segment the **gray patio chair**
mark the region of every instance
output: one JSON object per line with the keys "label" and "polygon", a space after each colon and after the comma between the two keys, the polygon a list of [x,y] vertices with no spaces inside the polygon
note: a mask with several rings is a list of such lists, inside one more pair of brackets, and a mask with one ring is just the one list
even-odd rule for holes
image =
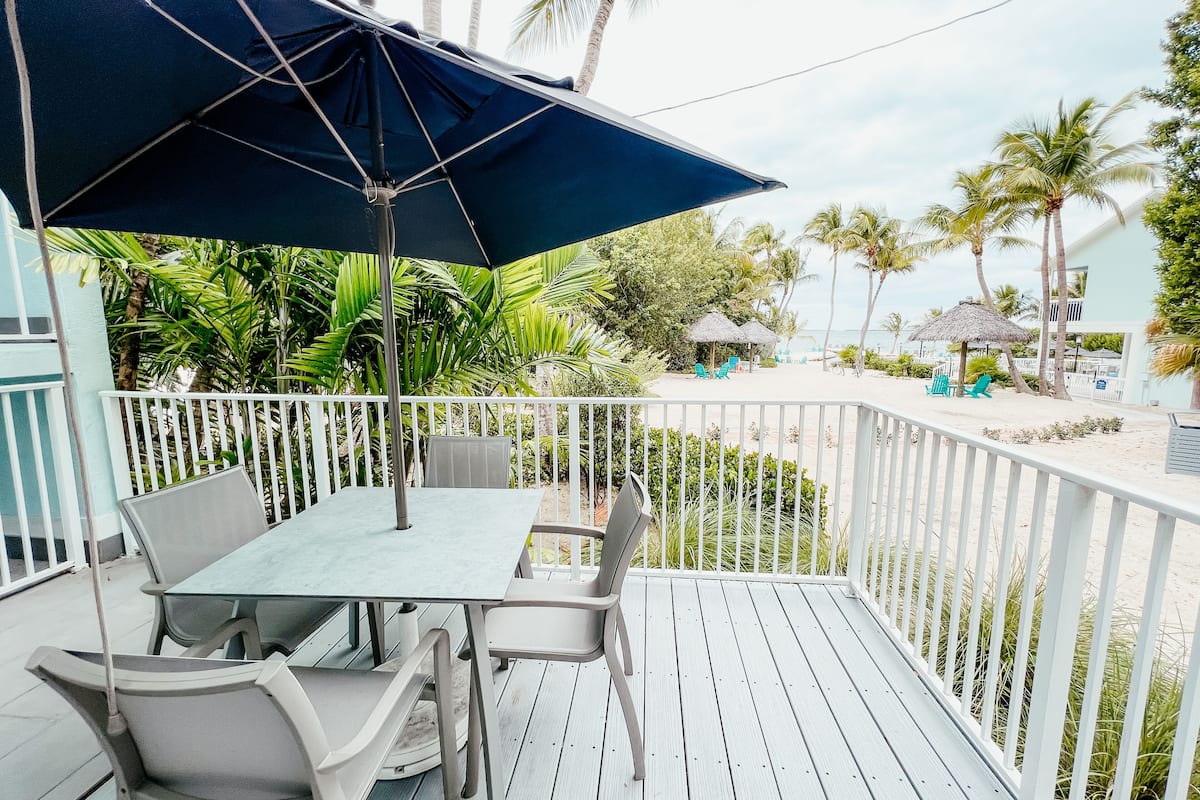
{"label": "gray patio chair", "polygon": [[344,604],[309,600],[275,600],[255,602],[250,610],[244,601],[222,598],[166,596],[167,589],[269,530],[260,497],[243,467],[237,466],[125,500],[120,503],[146,561],[152,580],[140,589],[155,598],[155,619],[148,648],[150,654],[160,653],[165,636],[184,647],[191,647],[213,638],[222,624],[237,616],[253,616],[262,642],[251,642],[249,634],[242,637],[247,655],[289,654]]}
{"label": "gray patio chair", "polygon": [[444,629],[433,629],[421,641],[397,673],[294,668],[277,659],[253,662],[127,655],[114,655],[118,707],[127,723],[127,731],[116,735],[107,732],[104,672],[99,653],[71,653],[50,647],[37,648],[26,667],[62,695],[88,723],[112,765],[118,796],[127,800],[279,800],[304,797],[313,800],[363,800],[372,789],[383,761],[430,678],[417,670],[422,659],[432,652],[438,709],[447,709],[438,719],[443,771],[444,798],[458,798],[457,757],[448,695],[450,662],[449,637]]}
{"label": "gray patio chair", "polygon": [[[534,525],[534,532],[586,536],[603,543],[598,574],[590,581],[578,583],[514,579],[503,602],[485,611],[490,654],[497,657],[585,662],[604,657],[621,703],[633,755],[635,781],[643,779],[645,771],[643,747],[637,715],[626,676],[634,674],[628,633],[619,604],[622,586],[633,555],[653,514],[649,496],[641,480],[630,474],[622,488],[604,530],[581,526],[551,523]],[[478,772],[478,715],[472,712],[469,726],[466,797],[473,791]],[[618,636],[623,650],[619,660],[616,652]]]}

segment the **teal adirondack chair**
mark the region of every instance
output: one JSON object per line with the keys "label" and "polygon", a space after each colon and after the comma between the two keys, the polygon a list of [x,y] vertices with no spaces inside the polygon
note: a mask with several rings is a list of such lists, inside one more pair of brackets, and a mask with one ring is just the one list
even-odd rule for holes
{"label": "teal adirondack chair", "polygon": [[[726,366],[728,367],[727,371],[737,371],[740,362],[740,358],[735,356],[731,356],[728,360]],[[727,375],[719,377],[729,377]]]}
{"label": "teal adirondack chair", "polygon": [[939,396],[950,397],[950,387],[949,376],[944,374],[934,375],[932,384],[924,386],[928,396]]}
{"label": "teal adirondack chair", "polygon": [[991,382],[991,375],[984,374],[980,376],[974,384],[970,386],[964,386],[964,395],[976,398],[986,397],[991,399],[992,395],[987,391]]}
{"label": "teal adirondack chair", "polygon": [[708,378],[712,377],[708,372],[702,363],[697,362],[694,367],[695,377],[700,378]]}
{"label": "teal adirondack chair", "polygon": [[728,379],[729,377],[730,365],[727,363],[722,365],[718,368],[714,377],[718,379]]}

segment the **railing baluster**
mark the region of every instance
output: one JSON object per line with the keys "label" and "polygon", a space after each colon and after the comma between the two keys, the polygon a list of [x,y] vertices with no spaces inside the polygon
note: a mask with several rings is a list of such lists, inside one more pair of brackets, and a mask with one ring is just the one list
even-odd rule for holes
{"label": "railing baluster", "polygon": [[[942,495],[943,501],[934,584],[934,593],[930,609],[930,629],[927,662],[930,672],[934,675],[938,675],[937,662],[941,628],[946,566],[950,533],[957,452],[957,443],[950,440],[947,458],[945,482]],[[947,630],[947,636],[953,636],[953,631]]]}
{"label": "railing baluster", "polygon": [[987,558],[994,491],[998,459],[995,453],[988,453],[985,464],[984,493],[981,504],[981,513],[975,564],[971,607],[969,611],[967,644],[964,656],[964,674],[961,711],[965,716],[973,712],[973,703],[978,640],[986,578]]}
{"label": "railing baluster", "polygon": [[726,490],[725,462],[727,407],[726,403],[720,403],[718,446],[718,455],[717,518],[716,535],[717,540],[716,549],[716,570],[719,574],[724,568],[724,510]]}
{"label": "railing baluster", "polygon": [[162,466],[164,485],[171,486],[174,482],[171,470],[171,459],[166,430],[164,408],[161,400],[155,399],[153,405],[161,457],[159,462]]}
{"label": "railing baluster", "polygon": [[[54,533],[53,519],[51,515],[48,484],[43,451],[41,428],[36,393],[32,390],[25,390],[26,403],[37,487],[43,537],[47,548],[47,561],[51,570],[58,565],[58,559]],[[45,398],[45,406],[49,412],[51,389],[42,392]],[[0,531],[0,544],[4,543],[3,533]]]}
{"label": "railing baluster", "polygon": [[[143,470],[142,449],[139,445],[137,426],[134,416],[134,408],[131,399],[127,397],[122,400],[124,411],[126,433],[131,461],[129,465],[134,474],[138,495],[144,493],[146,489]],[[210,462],[209,471],[213,471],[210,452],[209,457]],[[211,450],[211,441],[209,437],[208,444]]]}
{"label": "railing baluster", "polygon": [[1158,513],[1149,566],[1149,571],[1138,630],[1137,640],[1122,728],[1112,798],[1131,798],[1156,652],[1156,647],[1175,527],[1175,518],[1162,513]]}
{"label": "railing baluster", "polygon": [[[781,403],[779,408],[777,432],[775,493],[772,565],[771,574],[775,575],[779,574],[779,555],[781,532],[781,524],[783,488],[783,471],[785,435],[785,406]],[[801,486],[801,478],[797,472],[795,480],[795,496],[794,505],[798,503]]]}
{"label": "railing baluster", "polygon": [[901,576],[902,551],[902,532],[904,527],[912,449],[912,432],[910,423],[905,423],[903,429],[903,438],[899,441],[903,451],[900,469],[900,485],[896,499],[896,509],[894,531],[894,544],[892,532],[888,534],[887,545],[889,556],[885,564],[883,591],[890,591],[888,598],[881,597],[881,609],[888,614],[894,627],[898,613],[899,580]]}
{"label": "railing baluster", "polygon": [[944,669],[944,691],[954,697],[954,680],[960,637],[960,630],[967,549],[967,538],[969,534],[975,462],[978,451],[974,446],[967,446],[964,464],[964,471],[957,542],[955,548],[955,558],[949,620],[946,631],[947,654]]}
{"label": "railing baluster", "polygon": [[[201,418],[204,425],[204,430],[205,458],[208,463],[208,474],[214,474],[216,470],[216,460],[213,448],[213,432],[209,423],[209,401],[206,399],[201,401],[202,410],[202,414]],[[129,401],[127,398],[128,418],[132,424],[132,410],[128,405]],[[139,470],[139,494],[141,483]],[[135,442],[135,437],[130,439]]]}
{"label": "railing baluster", "polygon": [[1036,599],[1037,584],[1044,525],[1049,478],[1048,473],[1038,470],[1036,480],[1028,541],[1026,551],[1018,627],[1017,646],[1010,681],[1010,711],[1004,741],[1004,764],[1010,768],[1014,767],[1021,737],[1022,711],[1025,701],[1028,664]]}
{"label": "railing baluster", "polygon": [[365,402],[357,403],[360,419],[362,420],[364,465],[364,477],[363,486],[372,487],[376,485],[374,477],[374,459],[372,451],[373,444],[371,426],[370,404]]}
{"label": "railing baluster", "polygon": [[[805,437],[805,406],[799,405],[798,410],[796,454],[796,486],[793,507],[792,554],[791,575],[798,575],[799,563],[800,522],[802,499],[803,458]],[[816,562],[817,536],[814,532],[810,534],[812,554],[810,561],[811,574],[816,574]],[[816,485],[816,497],[819,502],[820,485]],[[818,440],[818,449],[820,444]]]}
{"label": "railing baluster", "polygon": [[[687,469],[687,404],[683,402],[681,406],[680,443],[680,463],[678,512],[679,516],[679,537],[680,545],[679,549],[678,566],[680,570],[686,569],[685,555],[687,550],[687,487],[686,483]],[[697,568],[701,567],[698,562]]]}
{"label": "railing baluster", "polygon": [[738,403],[739,422],[738,443],[738,468],[736,494],[737,498],[736,515],[734,572],[741,572],[741,561],[743,530],[743,510],[745,502],[744,483],[745,461],[745,429],[746,403]]}
{"label": "railing baluster", "polygon": [[1109,528],[1099,593],[1096,603],[1096,615],[1092,630],[1092,644],[1089,654],[1084,692],[1079,715],[1069,800],[1085,800],[1096,730],[1102,687],[1105,680],[1105,672],[1121,555],[1128,512],[1128,502],[1114,498],[1110,511]]}
{"label": "railing baluster", "polygon": [[661,479],[660,502],[660,518],[662,522],[660,526],[660,534],[661,544],[659,569],[665,571],[668,567],[668,555],[667,546],[669,522],[667,501],[668,487],[668,463],[669,459],[668,418],[668,405],[665,401],[662,405],[662,416],[660,420],[660,475]]}
{"label": "railing baluster", "polygon": [[[921,553],[921,562],[920,573],[912,603],[915,608],[915,619],[913,625],[913,653],[915,658],[919,659],[923,658],[922,646],[924,639],[926,602],[932,552],[932,543],[937,485],[939,474],[938,468],[942,446],[941,436],[933,434],[930,441],[930,466],[925,511],[926,518]],[[903,630],[909,630],[909,614],[907,606],[904,615]]]}
{"label": "railing baluster", "polygon": [[[840,544],[841,530],[840,503],[843,483],[843,461],[846,421],[846,405],[842,404],[839,408],[839,419],[836,443],[836,451],[833,498],[833,503],[830,518],[830,559],[828,575],[834,577],[837,573],[837,563]],[[817,431],[817,441],[818,453],[824,448],[825,438],[825,429]]]}
{"label": "railing baluster", "polygon": [[[905,556],[904,575],[897,559],[891,604],[891,622],[894,628],[898,624],[903,613],[904,623],[900,630],[902,637],[907,638],[909,634],[907,620],[915,569],[916,545],[916,534],[920,512],[920,499],[926,437],[926,431],[922,428],[918,433],[912,493],[911,497],[912,507],[909,516],[907,543],[901,551]],[[903,512],[897,532],[898,550],[901,541],[904,517]],[[902,601],[898,595],[903,584],[904,596]],[[907,462],[905,468],[906,478],[908,473]]]}
{"label": "railing baluster", "polygon": [[[812,478],[814,489],[813,501],[811,505],[810,536],[810,559],[809,576],[818,575],[818,553],[821,545],[824,523],[821,517],[824,455],[823,439],[818,434],[814,474]],[[818,431],[823,431],[826,424],[826,406],[823,404],[818,407]],[[802,489],[799,461],[797,464],[796,503],[800,504]],[[831,561],[836,560],[836,554],[831,550],[830,557]],[[803,429],[799,440],[803,443]]]}
{"label": "railing baluster", "polygon": [[[374,405],[378,422],[378,437],[380,470],[383,488],[388,488],[392,486],[390,451],[388,440],[388,420],[387,409],[382,401],[376,401]],[[402,431],[391,432],[396,447],[402,447]]]}
{"label": "railing baluster", "polygon": [[299,456],[301,468],[301,491],[300,495],[303,501],[302,507],[307,508],[313,493],[312,489],[311,474],[308,457],[308,448],[305,421],[304,408],[305,404],[295,400],[292,404],[295,418]]}
{"label": "railing baluster", "polygon": [[852,590],[865,591],[865,568],[867,529],[869,522],[868,505],[870,493],[870,482],[873,469],[875,423],[877,412],[860,405],[856,413],[855,461],[850,509],[850,536],[847,571]]}
{"label": "railing baluster", "polygon": [[[29,522],[24,491],[23,479],[10,392],[5,392],[0,395],[0,407],[2,411],[8,451],[10,475],[12,483],[14,503],[18,519],[18,528],[24,564],[24,576],[32,576],[35,571]],[[33,447],[40,447],[40,442],[36,442]],[[0,545],[5,543],[0,536]],[[7,563],[7,554],[3,560]]]}
{"label": "railing baluster", "polygon": [[172,424],[173,441],[176,457],[176,462],[180,480],[186,479],[188,475],[185,463],[185,451],[182,442],[182,435],[177,402],[176,398],[171,398],[169,408],[169,412]]}
{"label": "railing baluster", "polygon": [[761,538],[762,508],[762,491],[764,468],[764,449],[766,436],[765,415],[765,404],[759,403],[758,435],[758,454],[756,469],[755,504],[754,546],[753,551],[753,573],[758,574],[760,570]]}
{"label": "railing baluster", "polygon": [[187,425],[187,432],[191,458],[191,469],[190,476],[195,476],[200,473],[198,444],[195,426],[195,413],[192,406],[192,400],[187,399],[184,406]]}
{"label": "railing baluster", "polygon": [[1186,800],[1193,784],[1192,776],[1198,735],[1200,731],[1200,609],[1198,609],[1191,637],[1191,645],[1186,676],[1182,687],[1180,708],[1178,714],[1166,790],[1162,800]]}
{"label": "railing baluster", "polygon": [[[248,415],[251,421],[250,428],[250,434],[252,447],[253,479],[260,496],[265,496],[265,488],[263,484],[261,472],[262,457],[258,432],[258,418],[255,401],[248,399],[247,404]],[[277,514],[275,520],[279,519]]]}
{"label": "railing baluster", "polygon": [[[643,472],[642,476],[643,484],[649,493],[652,485],[650,481],[649,434],[650,423],[649,416],[649,402],[644,402],[641,409],[642,417],[643,443]],[[643,568],[649,568],[649,552],[650,548],[648,543],[651,533],[648,529],[644,535],[643,558]],[[660,516],[657,524],[661,527],[666,526],[666,520]]]}
{"label": "railing baluster", "polygon": [[[145,445],[147,466],[151,490],[157,490],[159,486],[156,461],[154,454],[154,440],[151,434],[150,417],[147,401],[142,398],[139,402],[139,408],[141,416],[142,438]],[[224,445],[224,434],[222,444],[222,452],[226,449]]]}
{"label": "railing baluster", "polygon": [[988,660],[982,698],[981,729],[987,741],[994,741],[995,735],[994,715],[996,707],[1000,661],[1007,616],[1007,602],[1009,595],[1009,579],[1015,543],[1016,524],[1022,468],[1019,462],[1010,461],[1008,482],[1005,498],[1006,507],[1002,537],[997,556],[997,570],[993,595],[993,613],[991,621],[991,635],[988,648]]}
{"label": "railing baluster", "polygon": [[878,577],[877,571],[880,565],[880,520],[885,516],[886,480],[888,458],[887,458],[891,437],[889,430],[898,424],[892,417],[883,416],[881,426],[877,426],[873,435],[878,440],[875,449],[878,453],[876,465],[877,469],[874,504],[870,509],[870,522],[867,529],[869,546],[866,580],[867,594],[873,601],[877,601]]}
{"label": "railing baluster", "polygon": [[[892,530],[899,517],[896,506],[897,490],[897,470],[901,461],[900,456],[901,452],[907,452],[907,441],[901,432],[902,422],[895,418],[892,428],[884,526],[880,537],[879,570],[877,580],[878,607],[886,615],[893,557]],[[903,485],[899,490],[899,497],[903,497]],[[903,427],[907,431],[907,423]]]}

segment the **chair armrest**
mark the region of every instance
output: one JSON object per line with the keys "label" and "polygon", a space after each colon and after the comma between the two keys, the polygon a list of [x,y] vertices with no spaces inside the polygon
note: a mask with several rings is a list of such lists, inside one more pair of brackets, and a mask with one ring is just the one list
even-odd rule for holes
{"label": "chair armrest", "polygon": [[508,595],[500,604],[491,608],[504,607],[527,607],[560,608],[596,611],[605,611],[619,604],[620,594],[612,594],[600,597],[578,596],[564,596],[560,598],[532,597],[523,597],[519,594]]}
{"label": "chair armrest", "polygon": [[[434,680],[444,682],[448,686],[451,679],[449,672],[450,657],[449,636],[445,629],[435,628],[428,632],[406,658],[402,667],[398,670],[360,730],[351,740],[341,747],[330,752],[314,769],[317,773],[326,773],[334,771],[356,757],[377,740],[394,714],[396,707],[412,689],[412,682],[423,659],[431,650],[435,652],[434,662],[435,668]],[[416,694],[420,698],[419,686]]]}
{"label": "chair armrest", "polygon": [[153,581],[148,581],[139,587],[140,591],[147,595],[156,596],[160,597],[176,585],[172,583],[160,583]]}
{"label": "chair armrest", "polygon": [[243,617],[237,617],[226,621],[206,640],[186,649],[183,653],[183,657],[206,658],[236,636],[242,635],[245,647],[246,658],[250,660],[262,660],[262,649],[258,627],[254,619]]}
{"label": "chair armrest", "polygon": [[563,534],[580,536],[598,539],[604,539],[604,530],[594,527],[564,523],[535,523],[531,528],[531,533],[550,534]]}

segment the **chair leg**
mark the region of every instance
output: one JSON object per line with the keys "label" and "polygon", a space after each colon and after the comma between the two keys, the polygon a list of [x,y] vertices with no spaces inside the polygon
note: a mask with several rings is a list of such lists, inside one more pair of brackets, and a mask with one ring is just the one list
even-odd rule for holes
{"label": "chair leg", "polygon": [[481,729],[478,706],[478,697],[472,680],[469,695],[468,734],[466,749],[466,756],[465,779],[461,797],[468,798],[474,797],[478,791],[479,775],[481,756]]}
{"label": "chair leg", "polygon": [[384,627],[385,617],[383,603],[376,601],[368,604],[368,615],[369,630],[371,641],[372,655],[375,666],[382,664],[386,656],[386,649],[384,639]]}
{"label": "chair leg", "polygon": [[435,673],[436,679],[434,687],[442,771],[443,792],[445,800],[454,800],[459,796],[457,742],[457,729],[454,716],[452,691],[451,668],[448,639],[443,639],[444,643],[435,648]]}
{"label": "chair leg", "polygon": [[528,579],[533,577],[531,561],[529,554],[528,548],[522,548],[516,572],[517,577]]}
{"label": "chair leg", "polygon": [[628,632],[621,608],[618,604],[616,608],[617,629],[622,648],[622,659],[624,666],[624,674],[627,676],[633,676],[634,672],[630,640]]}
{"label": "chair leg", "polygon": [[166,634],[165,618],[162,610],[161,600],[156,600],[155,607],[155,619],[151,630],[149,642],[147,650],[147,655],[160,655]]}
{"label": "chair leg", "polygon": [[358,602],[350,602],[347,607],[348,609],[348,643],[350,648],[355,649],[359,647],[360,643],[360,607]]}
{"label": "chair leg", "polygon": [[630,688],[612,647],[605,646],[605,656],[612,680],[617,692],[625,719],[632,752],[634,767],[634,780],[642,780],[645,775],[645,762],[643,745],[636,710]]}

